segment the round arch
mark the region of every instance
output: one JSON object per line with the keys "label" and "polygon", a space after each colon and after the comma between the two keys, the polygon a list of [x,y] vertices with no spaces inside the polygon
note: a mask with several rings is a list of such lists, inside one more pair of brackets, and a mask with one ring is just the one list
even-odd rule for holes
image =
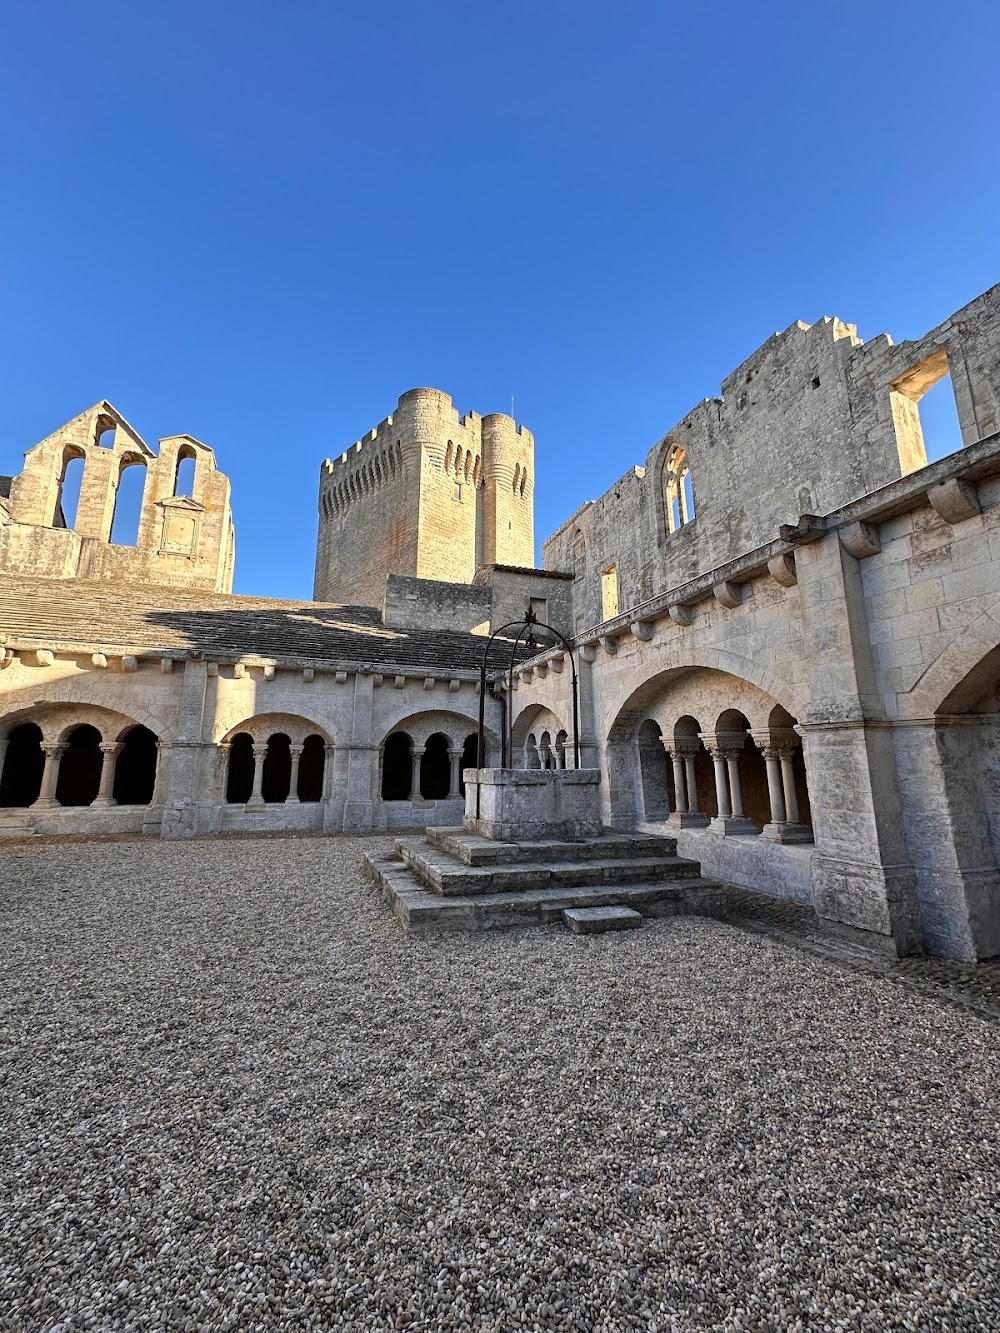
{"label": "round arch", "polygon": [[302,744],[309,735],[319,734],[328,745],[333,745],[334,741],[327,728],[305,715],[280,712],[270,712],[249,715],[224,728],[214,739],[216,744],[228,744],[237,734],[244,733],[250,735],[255,744],[265,745],[272,735],[282,734],[288,737],[291,744]]}
{"label": "round arch", "polygon": [[951,642],[924,672],[904,702],[905,714],[908,718],[928,718],[938,714],[954,714],[966,711],[995,673],[1000,655],[1000,593],[993,601],[958,637]]}

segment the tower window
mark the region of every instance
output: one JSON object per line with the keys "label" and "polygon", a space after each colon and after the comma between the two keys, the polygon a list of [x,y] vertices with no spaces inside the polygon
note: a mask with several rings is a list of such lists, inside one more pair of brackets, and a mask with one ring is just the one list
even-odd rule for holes
{"label": "tower window", "polygon": [[462,485],[459,483],[455,483],[453,494],[454,501],[461,501],[462,495]]}
{"label": "tower window", "polygon": [[695,515],[693,488],[685,450],[679,447],[674,447],[669,456],[666,469],[665,496],[668,530],[674,532],[693,520]]}
{"label": "tower window", "polygon": [[601,588],[602,596],[602,614],[604,620],[611,620],[619,614],[619,585],[618,572],[615,565],[610,565],[603,571]]}

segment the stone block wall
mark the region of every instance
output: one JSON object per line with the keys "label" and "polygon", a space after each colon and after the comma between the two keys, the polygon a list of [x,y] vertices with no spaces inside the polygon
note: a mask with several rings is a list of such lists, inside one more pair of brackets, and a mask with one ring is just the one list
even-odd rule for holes
{"label": "stone block wall", "polygon": [[[0,570],[6,573],[64,578],[81,577],[136,584],[165,584],[225,592],[232,588],[235,546],[228,479],[216,469],[213,451],[189,435],[161,439],[159,452],[155,454],[110,404],[102,401],[26,452],[24,470],[12,479],[9,502],[0,524]],[[130,546],[111,542],[116,503],[123,473],[132,466],[145,469],[142,500],[136,543]],[[83,473],[76,511],[71,528],[66,528],[62,502],[62,485],[68,465],[82,459]],[[194,461],[194,482],[191,496],[176,495],[179,462],[188,457]]]}
{"label": "stone block wall", "polygon": [[[950,375],[964,445],[995,433],[1000,417],[1000,286],[981,296],[920,339],[895,345],[886,334],[863,344],[853,326],[828,318],[810,326],[799,322],[771,338],[723,382],[721,397],[701,402],[648,453],[643,468],[635,468],[598,499],[584,506],[544,543],[544,567],[575,572],[574,621],[582,629],[606,620],[601,603],[602,574],[615,565],[624,606],[637,604],[774,539],[782,525],[796,523],[803,514],[825,514],[924,465],[926,454],[919,421],[919,398],[939,377]],[[670,529],[669,482],[679,467],[688,469],[694,517]]]}

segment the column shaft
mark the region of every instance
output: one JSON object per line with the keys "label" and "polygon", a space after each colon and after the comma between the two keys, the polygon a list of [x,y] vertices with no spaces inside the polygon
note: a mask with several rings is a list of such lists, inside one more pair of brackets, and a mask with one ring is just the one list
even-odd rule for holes
{"label": "column shaft", "polygon": [[695,754],[690,753],[684,756],[684,764],[686,776],[687,802],[687,813],[692,814],[701,814],[698,800]]}
{"label": "column shaft", "polygon": [[771,816],[771,823],[783,823],[786,818],[785,807],[782,792],[782,779],[778,755],[775,751],[767,749],[764,752]]}
{"label": "column shaft", "polygon": [[257,807],[263,807],[265,803],[262,796],[263,766],[267,751],[267,746],[254,745],[252,749],[254,764],[254,772],[252,792],[246,808]]}
{"label": "column shaft", "polygon": [[50,743],[42,745],[45,760],[38,798],[34,803],[34,807],[52,807],[58,805],[55,796],[58,781],[59,763],[62,755],[66,747],[61,744]]}
{"label": "column shaft", "polygon": [[792,761],[792,752],[788,750],[782,750],[780,759],[783,788],[788,822],[799,823],[800,816],[795,786],[794,771]]}
{"label": "column shaft", "polygon": [[303,750],[303,746],[292,746],[290,749],[291,761],[289,794],[286,799],[286,803],[299,803],[298,789],[298,782],[300,762]]}
{"label": "column shaft", "polygon": [[726,771],[726,761],[721,752],[712,751],[718,810],[718,818],[729,818],[732,814],[730,805]]}
{"label": "column shaft", "polygon": [[675,794],[674,808],[677,813],[683,813],[688,809],[685,779],[684,758],[678,750],[670,752],[674,782]]}
{"label": "column shaft", "polygon": [[736,754],[730,753],[726,757],[731,797],[732,814],[734,818],[744,818],[741,786],[738,763],[738,758]]}

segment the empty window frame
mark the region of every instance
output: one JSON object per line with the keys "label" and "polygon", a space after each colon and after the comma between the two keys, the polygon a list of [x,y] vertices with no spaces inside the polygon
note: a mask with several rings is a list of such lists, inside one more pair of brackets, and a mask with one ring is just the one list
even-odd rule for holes
{"label": "empty window frame", "polygon": [[602,617],[604,621],[612,619],[619,614],[619,581],[617,567],[613,564],[605,568],[602,574],[601,590],[602,596]]}
{"label": "empty window frame", "polygon": [[930,357],[909,370],[890,385],[890,400],[901,474],[906,475],[962,447],[963,442],[952,385],[946,347],[942,347]]}
{"label": "empty window frame", "polygon": [[685,450],[674,446],[668,458],[665,477],[665,497],[668,531],[674,532],[693,520],[695,515],[693,488]]}

